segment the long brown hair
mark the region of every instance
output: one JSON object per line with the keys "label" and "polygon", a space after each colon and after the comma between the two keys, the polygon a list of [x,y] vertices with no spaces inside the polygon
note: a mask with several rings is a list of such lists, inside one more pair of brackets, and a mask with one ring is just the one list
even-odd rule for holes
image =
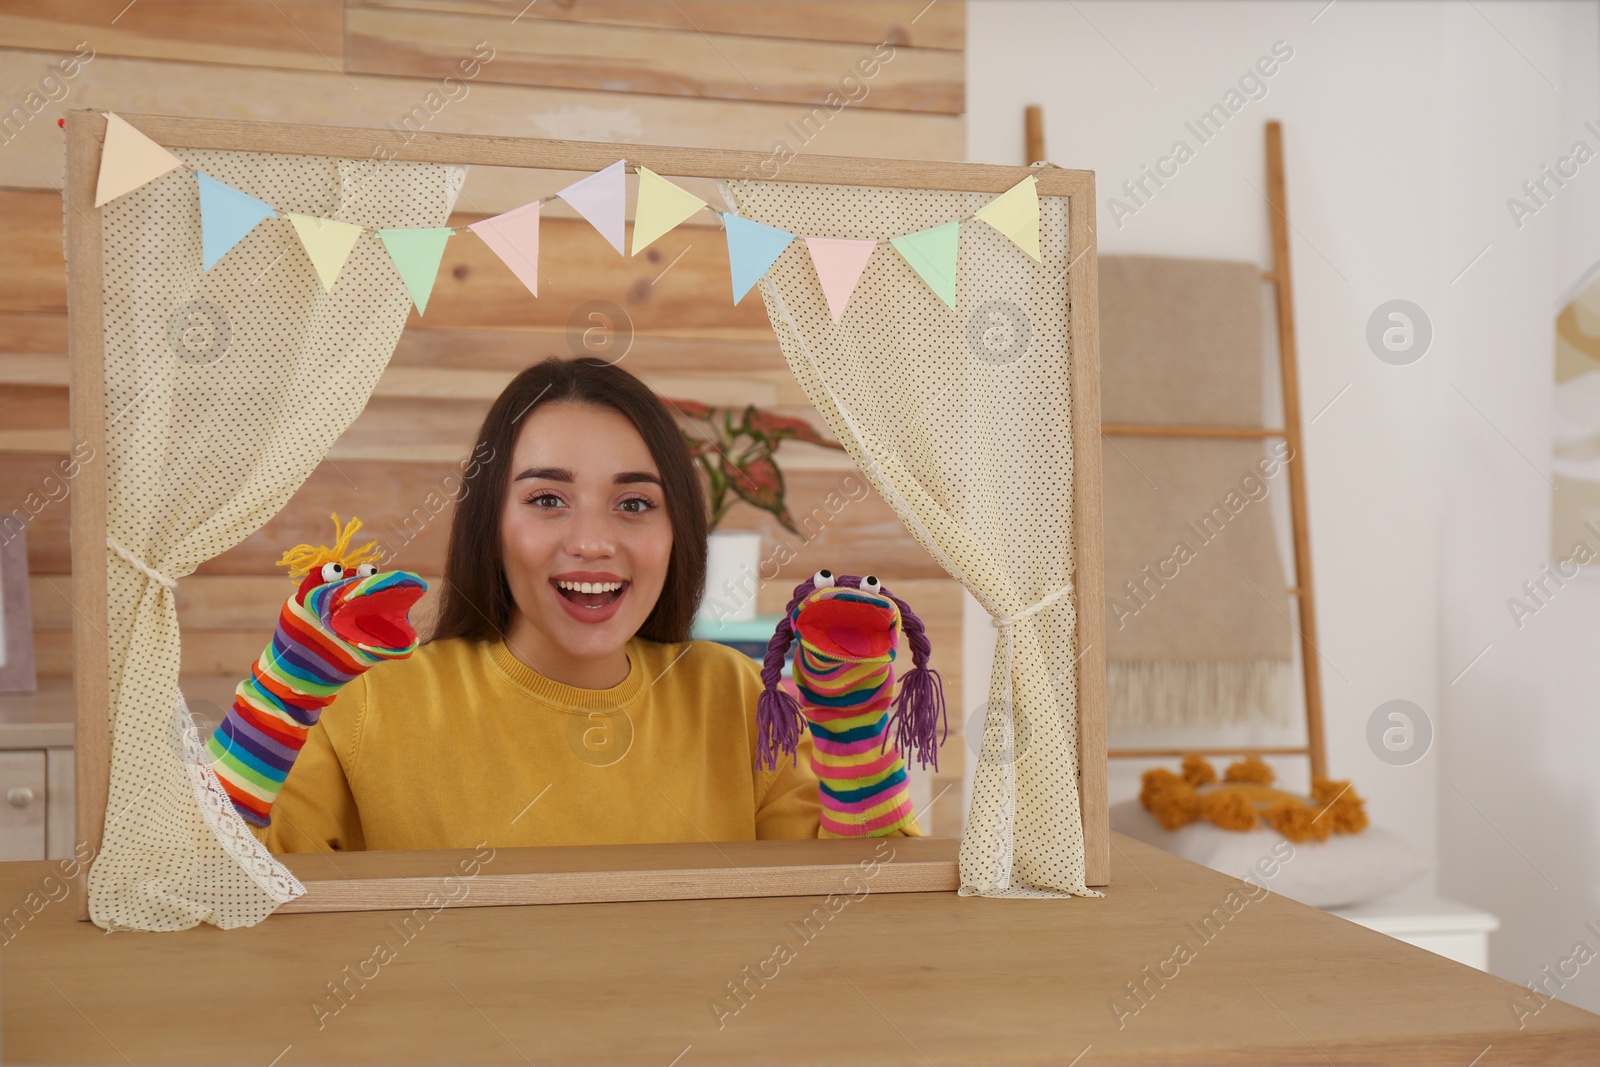
{"label": "long brown hair", "polygon": [[636,635],[649,640],[668,643],[686,642],[705,584],[709,511],[698,470],[668,406],[639,379],[609,363],[588,358],[568,360],[551,357],[520,372],[495,400],[480,429],[474,454],[489,453],[476,473],[477,486],[471,486],[455,504],[436,625],[425,643],[458,637],[479,641],[500,639],[509,627],[516,606],[504,571],[500,527],[515,442],[523,417],[541,405],[564,401],[610,407],[630,420],[644,440],[659,471],[673,538],[665,582],[657,602]]}

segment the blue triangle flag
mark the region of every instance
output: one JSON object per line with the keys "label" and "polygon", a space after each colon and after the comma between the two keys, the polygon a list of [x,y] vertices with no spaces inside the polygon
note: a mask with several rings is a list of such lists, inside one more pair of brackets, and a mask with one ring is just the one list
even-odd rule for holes
{"label": "blue triangle flag", "polygon": [[276,209],[271,205],[197,171],[202,228],[203,270],[208,271],[264,218],[276,216]]}
{"label": "blue triangle flag", "polygon": [[766,272],[794,238],[794,234],[728,213],[720,213],[726,228],[733,296],[735,305]]}

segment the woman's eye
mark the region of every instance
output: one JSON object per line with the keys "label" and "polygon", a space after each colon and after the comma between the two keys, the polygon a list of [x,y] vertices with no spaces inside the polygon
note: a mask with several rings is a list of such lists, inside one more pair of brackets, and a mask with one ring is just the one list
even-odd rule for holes
{"label": "woman's eye", "polygon": [[654,509],[657,506],[651,500],[641,497],[635,497],[624,500],[621,506],[626,507],[629,505],[641,505],[637,508],[628,509],[634,514],[642,514]]}
{"label": "woman's eye", "polygon": [[540,501],[549,500],[554,500],[557,504],[561,503],[561,498],[556,494],[549,492],[544,492],[531,496],[527,500],[527,504],[539,504]]}

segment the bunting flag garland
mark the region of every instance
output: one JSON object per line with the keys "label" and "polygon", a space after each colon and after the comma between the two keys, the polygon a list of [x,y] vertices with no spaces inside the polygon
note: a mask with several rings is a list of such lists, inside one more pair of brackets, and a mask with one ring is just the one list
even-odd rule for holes
{"label": "bunting flag garland", "polygon": [[98,207],[183,165],[182,160],[113,113],[106,112],[107,124],[94,205]]}
{"label": "bunting flag garland", "polygon": [[805,240],[834,322],[839,322],[851,296],[877,245],[877,240],[840,239],[808,237]]}
{"label": "bunting flag garland", "polygon": [[331,290],[356,241],[364,230],[359,225],[293,213],[284,213],[292,222],[326,292]]}
{"label": "bunting flag garland", "polygon": [[538,295],[538,271],[539,237],[541,202],[535,201],[510,211],[469,225],[468,229],[480,237],[511,270],[534,296]]}
{"label": "bunting flag garland", "polygon": [[451,227],[415,228],[381,229],[375,232],[388,251],[392,261],[405,284],[419,315],[424,314],[428,300],[435,282],[446,243],[454,231]]}
{"label": "bunting flag garland", "polygon": [[794,234],[729,213],[719,213],[725,225],[729,256],[734,304],[737,305],[750,288],[760,279],[792,241]]}
{"label": "bunting flag garland", "polygon": [[591,223],[595,228],[621,255],[624,251],[623,244],[626,208],[626,183],[625,160],[619,160],[609,166],[570,185],[555,194],[565,201]]}
{"label": "bunting flag garland", "polygon": [[207,272],[263,219],[277,216],[273,206],[200,172],[196,172],[201,218],[203,271]]}
{"label": "bunting flag garland", "polygon": [[698,211],[710,207],[705,201],[664,178],[642,165],[636,167],[639,180],[635,210],[635,218],[630,255],[635,255]]}
{"label": "bunting flag garland", "polygon": [[[286,218],[292,223],[326,293],[332,290],[360,235],[371,231],[382,241],[419,315],[425,313],[453,227],[369,229],[355,224],[285,211],[194,169],[112,112],[103,112],[107,124],[96,188],[96,208],[179,167],[195,176],[198,191],[203,270],[208,272],[266,218]],[[466,226],[486,243],[534,296],[538,295],[539,232],[543,202],[559,197],[573,207],[621,254],[635,255],[710,204],[641,164],[634,167],[639,177],[631,252],[624,252],[627,162],[623,158],[554,194]],[[969,220],[986,223],[1042,265],[1037,177],[1030,174],[969,216],[907,234],[874,239],[804,238],[833,321],[839,323],[880,241],[887,240],[930,289],[952,311],[956,305],[960,226]],[[733,301],[737,306],[798,235],[727,212],[717,211],[726,233]]]}
{"label": "bunting flag garland", "polygon": [[956,279],[959,220],[953,222],[892,238],[891,243],[907,262],[942,301],[953,310],[956,302]]}
{"label": "bunting flag garland", "polygon": [[1010,239],[1034,259],[1042,264],[1042,259],[1039,242],[1039,207],[1036,176],[1029,176],[976,212],[974,217],[987,223]]}

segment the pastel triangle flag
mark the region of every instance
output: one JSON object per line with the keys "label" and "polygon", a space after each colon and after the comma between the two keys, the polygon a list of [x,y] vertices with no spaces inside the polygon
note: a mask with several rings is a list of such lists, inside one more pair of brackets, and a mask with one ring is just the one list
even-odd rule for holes
{"label": "pastel triangle flag", "polygon": [[1009,190],[997,197],[975,213],[975,217],[987,223],[1010,239],[1037,261],[1042,263],[1039,241],[1039,207],[1036,176],[1030,175]]}
{"label": "pastel triangle flag", "polygon": [[709,206],[705,201],[639,164],[636,169],[639,178],[631,252],[633,256],[696,212]]}
{"label": "pastel triangle flag", "polygon": [[182,160],[113,113],[106,112],[107,125],[98,176],[94,206],[98,207],[183,165]]}
{"label": "pastel triangle flag", "polygon": [[941,300],[954,310],[956,299],[956,276],[959,224],[959,220],[939,226],[892,238],[891,243],[908,263]]}
{"label": "pastel triangle flag", "polygon": [[762,276],[794,238],[794,234],[729,213],[720,213],[726,228],[733,296],[735,305]]}
{"label": "pastel triangle flag", "polygon": [[623,253],[626,188],[625,160],[619,160],[611,165],[568,186],[556,194],[581,214],[619,253]]}
{"label": "pastel triangle flag", "polygon": [[201,216],[203,270],[208,271],[264,219],[277,216],[273,206],[200,172],[196,172]]}
{"label": "pastel triangle flag", "polygon": [[471,224],[468,228],[483,240],[498,257],[503,261],[534,296],[538,296],[538,256],[539,248],[540,202],[535,201],[505,213]]}
{"label": "pastel triangle flag", "polygon": [[877,240],[837,239],[806,237],[806,242],[833,319],[837,323],[840,319],[857,283],[877,245]]}
{"label": "pastel triangle flag", "polygon": [[331,290],[355,242],[363,231],[362,227],[354,224],[293,213],[287,213],[326,291]]}
{"label": "pastel triangle flag", "polygon": [[419,314],[425,313],[427,302],[435,282],[446,243],[454,231],[449,227],[421,228],[382,229],[377,231]]}

